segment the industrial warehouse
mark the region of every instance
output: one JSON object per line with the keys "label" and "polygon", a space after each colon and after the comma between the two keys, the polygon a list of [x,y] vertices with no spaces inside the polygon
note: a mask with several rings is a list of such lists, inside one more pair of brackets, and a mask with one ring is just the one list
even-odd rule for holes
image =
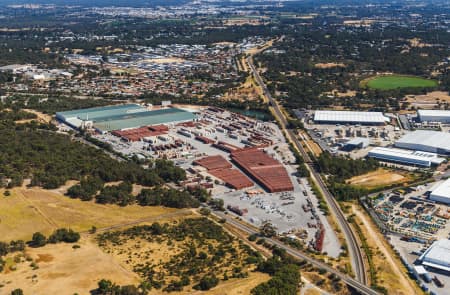
{"label": "industrial warehouse", "polygon": [[440,240],[436,241],[423,253],[419,259],[422,263],[424,265],[440,271],[450,272],[450,255],[449,257],[450,249],[450,240]]}
{"label": "industrial warehouse", "polygon": [[445,161],[445,158],[438,157],[438,154],[419,151],[415,151],[393,148],[376,147],[369,151],[368,156],[369,157],[384,161],[397,163],[416,166],[427,167],[435,166],[439,165]]}
{"label": "industrial warehouse", "polygon": [[320,124],[350,124],[373,125],[384,125],[390,121],[389,117],[384,116],[382,112],[373,112],[351,111],[323,111],[319,110],[314,112],[314,122]]}
{"label": "industrial warehouse", "polygon": [[431,191],[430,196],[430,200],[431,200],[449,205],[450,205],[450,179],[447,179],[447,180],[442,183],[441,183],[435,188]]}
{"label": "industrial warehouse", "polygon": [[127,129],[160,124],[175,123],[180,122],[191,121],[196,117],[193,113],[183,110],[175,108],[167,108],[155,110],[151,110],[136,104],[126,104],[124,105],[119,105],[103,107],[85,109],[56,113],[56,117],[59,121],[63,122],[72,127],[78,129],[86,129],[93,128],[98,132],[103,133],[115,130],[123,130]]}
{"label": "industrial warehouse", "polygon": [[418,110],[417,113],[420,122],[435,122],[446,123],[450,123],[450,110]]}
{"label": "industrial warehouse", "polygon": [[243,149],[234,151],[231,153],[231,157],[234,162],[251,176],[269,192],[293,191],[293,186],[288,174],[282,164],[275,160],[259,149],[249,148],[251,149]]}
{"label": "industrial warehouse", "polygon": [[416,150],[433,153],[444,155],[450,155],[450,133],[443,132],[437,131],[418,130],[406,134],[402,138],[395,142],[396,147],[405,149]]}

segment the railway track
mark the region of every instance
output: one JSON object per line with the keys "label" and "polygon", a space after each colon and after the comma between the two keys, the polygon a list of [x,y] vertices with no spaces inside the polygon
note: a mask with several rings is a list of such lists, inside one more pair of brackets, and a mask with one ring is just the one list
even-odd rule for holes
{"label": "railway track", "polygon": [[274,111],[274,114],[280,123],[282,128],[287,134],[287,136],[301,154],[314,181],[318,184],[319,188],[337,220],[344,234],[347,243],[352,265],[355,275],[356,280],[365,286],[367,285],[367,278],[363,256],[356,236],[352,230],[337,202],[328,189],[320,174],[314,166],[313,162],[296,135],[293,130],[288,129],[288,122],[285,116],[282,112],[276,100],[272,96],[255,67],[251,55],[246,59],[253,76],[261,88],[264,94]]}
{"label": "railway track", "polygon": [[[305,253],[296,249],[294,249],[275,239],[265,238],[266,241],[273,244],[280,248],[285,250],[285,252],[298,259],[304,260],[318,268],[323,269],[330,273],[334,274],[360,294],[369,295],[377,295],[380,294],[366,285],[351,277],[338,271],[331,267],[327,264],[313,258],[312,258]],[[247,225],[236,220],[232,217],[223,213],[219,212],[213,213],[220,218],[225,219],[228,224],[236,228],[241,231],[246,233],[250,235],[260,233],[256,229],[251,226]]]}

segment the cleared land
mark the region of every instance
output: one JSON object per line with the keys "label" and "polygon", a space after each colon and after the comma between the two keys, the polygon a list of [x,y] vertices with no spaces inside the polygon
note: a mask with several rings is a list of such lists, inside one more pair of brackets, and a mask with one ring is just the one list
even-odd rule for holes
{"label": "cleared land", "polygon": [[12,196],[3,197],[3,190],[0,190],[0,235],[2,240],[7,241],[15,239],[29,240],[34,232],[40,231],[46,234],[50,234],[53,230],[63,227],[69,227],[77,231],[84,231],[88,230],[93,226],[101,228],[123,223],[130,223],[141,220],[146,221],[156,221],[158,217],[181,213],[189,214],[189,210],[179,210],[161,207],[144,207],[136,205],[121,207],[114,205],[103,205],[92,202],[84,202],[80,200],[67,197],[55,192],[39,189],[31,189],[17,188],[10,191]]}
{"label": "cleared land", "polygon": [[341,63],[318,63],[314,65],[317,68],[322,69],[326,69],[338,67],[345,67],[345,64]]}
{"label": "cleared land", "polygon": [[353,177],[348,180],[347,179],[347,183],[352,185],[359,186],[369,189],[379,188],[377,187],[408,182],[411,180],[410,176],[401,174],[401,173],[381,168],[371,172],[365,174]]}
{"label": "cleared land", "polygon": [[[0,284],[5,286],[0,289],[0,294],[9,294],[13,290],[20,287],[27,294],[43,295],[50,294],[72,295],[76,293],[81,294],[89,294],[89,291],[97,287],[97,282],[103,278],[111,280],[121,285],[138,284],[139,280],[137,275],[120,265],[113,257],[106,254],[98,248],[96,244],[83,237],[76,245],[80,245],[80,249],[73,249],[71,244],[50,244],[41,248],[27,248],[25,253],[19,263],[14,263],[15,271],[8,270],[0,276]],[[24,256],[29,256],[33,261],[27,261]],[[34,269],[30,263],[34,263],[39,267]],[[19,257],[18,254],[13,254],[13,257]]]}
{"label": "cleared land", "polygon": [[434,109],[438,106],[439,102],[441,104],[446,103],[450,103],[450,96],[448,92],[442,91],[434,91],[426,94],[420,95],[409,95],[405,97],[406,101],[412,105],[410,106],[413,106],[422,109]]}
{"label": "cleared land", "polygon": [[419,88],[430,87],[434,87],[438,85],[436,81],[428,79],[417,77],[406,76],[396,75],[389,75],[385,76],[379,76],[375,77],[362,81],[361,86],[366,86],[373,89],[386,90],[390,90],[400,88],[415,87]]}

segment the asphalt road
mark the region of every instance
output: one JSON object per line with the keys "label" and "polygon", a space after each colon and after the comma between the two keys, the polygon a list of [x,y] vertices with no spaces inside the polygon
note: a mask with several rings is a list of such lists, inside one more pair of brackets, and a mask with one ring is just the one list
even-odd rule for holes
{"label": "asphalt road", "polygon": [[335,199],[328,190],[320,175],[316,170],[308,154],[304,149],[293,130],[288,129],[288,123],[277,102],[272,96],[255,67],[251,56],[247,58],[247,62],[256,81],[262,89],[264,94],[268,100],[274,111],[275,115],[281,124],[284,130],[286,130],[288,136],[300,152],[304,159],[311,174],[311,176],[317,183],[331,210],[335,216],[345,236],[347,243],[353,269],[355,273],[356,280],[364,286],[367,284],[367,278],[365,270],[364,260],[357,239]]}

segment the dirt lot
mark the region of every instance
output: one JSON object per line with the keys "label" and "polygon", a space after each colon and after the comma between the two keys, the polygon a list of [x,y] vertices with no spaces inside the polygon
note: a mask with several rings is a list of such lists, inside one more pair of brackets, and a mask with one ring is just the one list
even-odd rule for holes
{"label": "dirt lot", "polygon": [[338,67],[345,67],[345,64],[341,63],[318,63],[314,65],[316,68],[325,69],[333,68]]}
{"label": "dirt lot", "polygon": [[97,287],[97,282],[103,278],[108,279],[123,285],[139,283],[139,278],[134,273],[129,271],[124,268],[110,256],[104,253],[92,242],[84,238],[78,243],[80,249],[73,249],[71,244],[54,244],[39,248],[28,248],[25,254],[30,256],[39,268],[34,270],[30,265],[31,261],[24,261],[16,265],[17,269],[1,275],[0,279],[0,283],[5,285],[0,291],[1,294],[8,294],[13,290],[20,287],[27,294],[43,295],[52,294],[71,295],[75,293],[82,294],[89,294],[89,291]]}
{"label": "dirt lot", "polygon": [[436,106],[438,102],[443,103],[450,103],[450,96],[448,92],[440,91],[434,91],[428,93],[424,95],[409,95],[405,97],[406,101],[412,105],[410,106],[415,106],[424,109],[434,109]]}
{"label": "dirt lot", "polygon": [[129,223],[137,220],[155,218],[162,215],[173,214],[176,212],[185,212],[179,210],[160,207],[143,207],[136,205],[121,207],[114,205],[103,205],[92,202],[84,202],[76,199],[72,199],[61,194],[41,189],[33,189],[18,188],[11,190],[11,196],[7,197],[3,197],[3,190],[0,190],[0,235],[2,240],[8,241],[14,239],[30,239],[32,234],[37,231],[48,234],[57,228],[64,227],[69,227],[77,231],[85,231],[89,229],[93,226],[100,228],[122,223]]}
{"label": "dirt lot", "polygon": [[393,171],[380,168],[378,170],[362,175],[353,177],[346,182],[356,186],[363,186],[368,189],[372,189],[380,186],[384,186],[392,184],[408,182],[410,179],[409,177]]}
{"label": "dirt lot", "polygon": [[395,258],[395,254],[378,230],[376,226],[363,210],[363,209],[353,204],[352,209],[356,216],[364,235],[367,239],[367,243],[373,252],[373,259],[375,267],[376,267],[379,284],[389,290],[389,294],[405,295],[410,294],[420,294],[422,293],[414,283],[407,276],[407,271],[403,266],[399,260]]}
{"label": "dirt lot", "polygon": [[36,114],[38,118],[38,121],[45,123],[50,123],[52,119],[52,116],[35,110],[29,109],[24,109],[24,111],[26,111],[30,113]]}

